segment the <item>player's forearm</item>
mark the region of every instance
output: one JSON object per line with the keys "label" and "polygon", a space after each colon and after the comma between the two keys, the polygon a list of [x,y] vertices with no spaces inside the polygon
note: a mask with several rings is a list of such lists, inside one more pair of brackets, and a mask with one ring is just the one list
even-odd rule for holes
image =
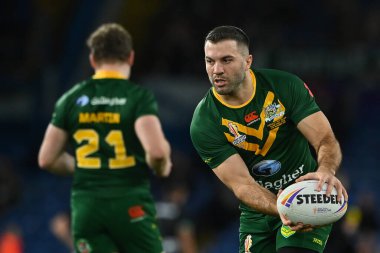
{"label": "player's forearm", "polygon": [[162,177],[166,177],[170,174],[172,165],[170,155],[171,151],[170,146],[168,142],[165,142],[161,150],[154,152],[147,152],[146,155],[146,160],[149,167],[154,171],[156,175]]}
{"label": "player's forearm", "polygon": [[317,147],[318,170],[324,170],[329,172],[335,175],[336,171],[338,170],[342,160],[342,155],[339,143],[333,135],[329,135],[322,139],[322,140],[318,149]]}
{"label": "player's forearm", "polygon": [[148,166],[154,171],[156,175],[162,177],[166,177],[170,174],[171,166],[170,158],[168,157],[156,158],[152,158],[148,155],[147,154],[146,158]]}
{"label": "player's forearm", "polygon": [[262,213],[274,216],[279,216],[277,209],[276,204],[276,199],[277,199],[276,195],[271,192],[265,188],[262,187],[254,181],[254,185],[244,185],[240,186],[233,190],[233,191],[237,198],[250,207]]}
{"label": "player's forearm", "polygon": [[56,159],[48,162],[42,163],[40,163],[40,167],[47,170],[52,173],[58,175],[70,175],[74,173],[75,164],[74,157],[66,152],[61,153]]}

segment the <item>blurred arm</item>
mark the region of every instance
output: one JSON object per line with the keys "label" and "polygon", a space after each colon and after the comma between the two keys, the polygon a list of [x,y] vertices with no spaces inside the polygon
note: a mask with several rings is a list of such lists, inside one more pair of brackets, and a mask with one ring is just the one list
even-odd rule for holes
{"label": "blurred arm", "polygon": [[238,154],[236,154],[231,156],[216,168],[212,170],[217,176],[227,187],[231,189],[237,198],[250,207],[262,213],[277,216],[279,215],[277,210],[276,203],[277,196],[268,190],[257,183],[249,173],[247,168],[244,162]]}
{"label": "blurred arm", "polygon": [[145,115],[137,119],[135,123],[135,130],[138,137],[145,151],[146,155],[146,161],[149,167],[153,169],[158,176],[163,177],[167,177],[170,173],[172,165],[171,158],[170,159],[171,150],[170,145],[166,139],[162,130],[160,122],[157,116],[153,115]]}
{"label": "blurred arm", "polygon": [[50,123],[47,129],[41,146],[39,152],[38,159],[38,163],[41,168],[58,175],[64,175],[73,174],[75,166],[74,157],[66,152],[65,151],[66,144],[68,139],[68,134],[63,130],[51,124]]}

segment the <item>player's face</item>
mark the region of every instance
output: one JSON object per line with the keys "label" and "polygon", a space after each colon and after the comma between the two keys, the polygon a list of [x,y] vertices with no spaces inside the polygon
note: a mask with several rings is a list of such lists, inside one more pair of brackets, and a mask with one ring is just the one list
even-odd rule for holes
{"label": "player's face", "polygon": [[204,47],[205,53],[205,58],[206,70],[210,81],[218,94],[223,95],[233,95],[239,88],[245,78],[246,72],[249,68],[247,60],[248,53],[244,54],[242,48],[238,46],[237,42],[233,40],[226,40],[215,43],[215,44],[207,40]]}

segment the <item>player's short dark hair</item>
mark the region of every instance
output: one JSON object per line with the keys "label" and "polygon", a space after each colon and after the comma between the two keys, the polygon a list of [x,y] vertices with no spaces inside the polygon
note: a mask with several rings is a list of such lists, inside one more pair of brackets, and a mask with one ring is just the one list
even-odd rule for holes
{"label": "player's short dark hair", "polygon": [[133,45],[132,38],[129,32],[122,26],[118,24],[114,23],[108,23],[100,26],[91,34],[87,40],[87,45],[91,51],[94,57],[95,61],[100,62],[115,62],[123,61],[127,60],[130,54],[133,49]]}
{"label": "player's short dark hair", "polygon": [[234,40],[241,44],[245,45],[249,49],[250,40],[246,33],[240,28],[233,26],[219,26],[217,27],[216,27],[208,33],[205,39],[205,42],[209,41],[213,43],[216,43],[225,40]]}

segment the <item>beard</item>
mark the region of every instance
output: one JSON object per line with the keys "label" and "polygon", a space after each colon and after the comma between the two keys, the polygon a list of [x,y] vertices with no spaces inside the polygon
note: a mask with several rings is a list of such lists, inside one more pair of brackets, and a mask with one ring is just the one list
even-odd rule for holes
{"label": "beard", "polygon": [[220,76],[220,78],[224,79],[226,83],[225,84],[223,87],[219,87],[216,85],[214,80],[213,77],[211,77],[209,78],[212,85],[215,89],[216,92],[220,95],[233,95],[238,89],[242,84],[246,76],[245,72],[237,74],[236,74],[230,78],[225,78],[227,77]]}

